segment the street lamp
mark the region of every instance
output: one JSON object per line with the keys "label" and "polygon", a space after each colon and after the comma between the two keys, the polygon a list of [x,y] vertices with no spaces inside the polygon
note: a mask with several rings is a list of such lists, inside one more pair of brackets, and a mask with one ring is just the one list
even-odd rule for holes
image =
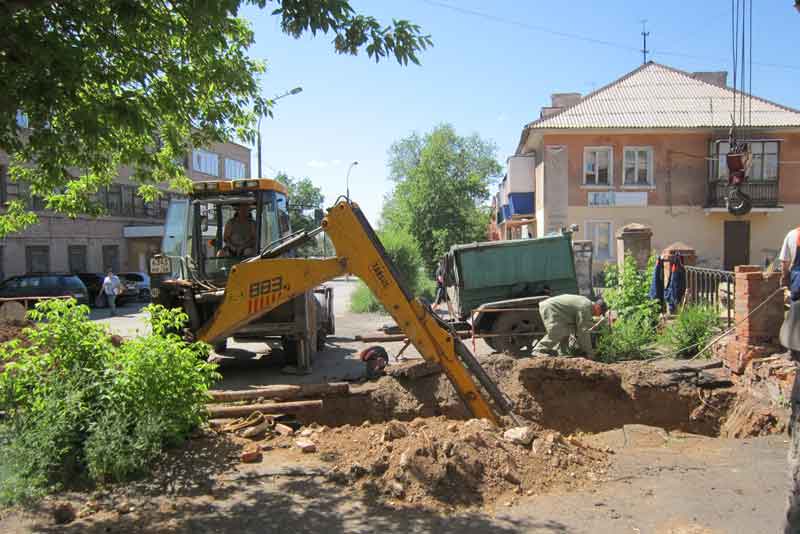
{"label": "street lamp", "polygon": [[[257,151],[258,173],[258,178],[262,178],[262,151],[261,128],[261,123],[262,115],[260,114],[258,119],[257,132],[257,145],[258,143]],[[287,96],[295,95],[303,91],[302,87],[298,86],[284,93],[273,98],[272,103]]]}
{"label": "street lamp", "polygon": [[349,192],[349,179],[350,173],[353,167],[358,165],[358,161],[354,161],[349,165],[346,177],[346,197],[349,201],[350,197]]}

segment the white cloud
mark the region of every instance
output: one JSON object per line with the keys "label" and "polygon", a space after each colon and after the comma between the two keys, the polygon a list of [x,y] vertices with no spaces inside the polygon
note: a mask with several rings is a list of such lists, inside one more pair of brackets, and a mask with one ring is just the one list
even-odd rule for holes
{"label": "white cloud", "polygon": [[320,169],[339,166],[341,163],[341,161],[337,159],[329,160],[318,160],[314,159],[307,162],[307,166],[318,169]]}

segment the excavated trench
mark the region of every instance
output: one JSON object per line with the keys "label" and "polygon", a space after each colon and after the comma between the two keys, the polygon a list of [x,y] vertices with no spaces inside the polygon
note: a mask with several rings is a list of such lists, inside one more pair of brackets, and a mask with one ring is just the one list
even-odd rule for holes
{"label": "excavated trench", "polygon": [[[516,413],[534,424],[566,434],[603,432],[634,423],[709,436],[744,436],[770,433],[784,429],[787,414],[785,409],[768,406],[734,386],[724,369],[714,363],[684,363],[678,362],[601,364],[577,358],[539,358],[517,359],[497,355],[482,359],[482,365],[514,403]],[[419,417],[445,416],[452,419],[468,419],[469,415],[450,384],[437,366],[423,361],[392,366],[389,375],[368,383],[351,386],[351,393],[346,396],[325,398],[323,410],[300,417],[304,423],[314,422],[330,426],[359,425],[366,421],[376,423],[392,420],[409,421]]]}

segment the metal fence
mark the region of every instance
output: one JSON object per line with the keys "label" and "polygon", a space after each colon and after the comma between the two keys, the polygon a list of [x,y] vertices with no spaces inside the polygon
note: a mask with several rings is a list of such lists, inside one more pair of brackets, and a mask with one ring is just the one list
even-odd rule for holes
{"label": "metal fence", "polygon": [[726,319],[728,328],[732,325],[734,316],[735,284],[734,272],[721,270],[690,266],[686,266],[686,288],[685,299],[687,303],[696,304],[704,304],[713,306],[720,312],[720,316]]}

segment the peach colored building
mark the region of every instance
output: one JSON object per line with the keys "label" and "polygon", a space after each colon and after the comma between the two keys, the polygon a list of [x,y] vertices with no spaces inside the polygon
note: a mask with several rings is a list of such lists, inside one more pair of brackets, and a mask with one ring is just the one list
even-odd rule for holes
{"label": "peach colored building", "polygon": [[539,119],[525,126],[515,155],[535,158],[529,177],[535,199],[535,235],[541,236],[573,224],[580,226],[579,237],[593,241],[595,268],[616,259],[616,232],[628,223],[641,223],[653,228],[653,248],[659,250],[676,241],[686,242],[697,250],[699,264],[730,269],[739,264],[766,264],[774,259],[787,231],[800,225],[800,111],[754,97],[744,96],[745,111],[737,136],[749,142],[754,160],[745,190],[752,198],[754,207],[748,215],[737,217],[728,213],[725,200],[727,179],[725,159],[735,99],[738,118],[743,97],[726,86],[725,72],[688,73],[650,62],[585,97],[572,93],[553,94],[553,105],[543,108]]}

